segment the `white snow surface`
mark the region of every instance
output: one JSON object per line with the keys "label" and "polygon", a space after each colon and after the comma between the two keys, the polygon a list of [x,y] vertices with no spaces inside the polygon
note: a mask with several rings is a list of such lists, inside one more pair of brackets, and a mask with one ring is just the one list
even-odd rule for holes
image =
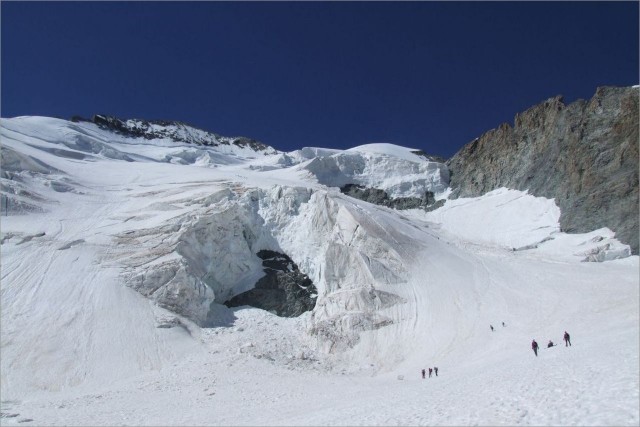
{"label": "white snow surface", "polygon": [[298,176],[302,179],[315,181],[327,187],[341,187],[347,184],[356,184],[361,186],[383,190],[392,198],[416,197],[421,199],[427,191],[432,193],[439,199],[447,189],[449,182],[449,171],[445,165],[436,161],[432,161],[423,156],[419,155],[421,151],[386,143],[365,144],[346,150],[342,150],[307,147],[287,153],[281,153],[253,163],[250,168],[254,170],[271,171],[276,169],[289,168],[287,174],[290,178],[294,170],[298,172]]}
{"label": "white snow surface", "polygon": [[[1,120],[2,163],[1,262],[1,425],[639,425],[639,262],[608,228],[571,236],[559,231],[557,206],[550,200],[503,188],[478,198],[449,200],[435,212],[397,211],[349,198],[318,177],[330,175],[317,159],[342,167],[365,161],[352,175],[401,195],[435,183],[440,194],[446,194],[446,180],[434,180],[445,170],[396,146],[376,144],[344,151],[309,149],[256,160],[211,148],[125,138],[91,125],[35,116]],[[285,318],[251,307],[226,308],[221,302],[249,288],[263,274],[256,252],[262,248],[286,252],[319,288],[316,309],[297,318]],[[438,366],[439,377],[421,379],[420,369]],[[534,337],[541,347],[537,358],[529,346]],[[571,348],[562,343],[563,331],[571,333]],[[550,338],[558,345],[547,349]]]}

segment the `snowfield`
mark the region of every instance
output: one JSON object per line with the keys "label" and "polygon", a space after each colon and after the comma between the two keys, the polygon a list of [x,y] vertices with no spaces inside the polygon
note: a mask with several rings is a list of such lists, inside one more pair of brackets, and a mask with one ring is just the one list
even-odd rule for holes
{"label": "snowfield", "polygon": [[[430,189],[439,198],[447,197],[448,171],[405,148],[379,143],[343,151],[312,148],[266,156],[165,141],[125,138],[92,125],[34,116],[1,120],[2,160],[1,262],[1,425],[636,425],[640,424],[639,368],[639,261],[609,228],[572,236],[559,231],[560,212],[553,201],[502,188],[478,198],[449,200],[436,211],[396,211],[342,195],[329,178],[338,170],[341,178],[385,189],[399,197]],[[294,319],[247,306],[229,309],[221,303],[252,286],[264,273],[256,254],[261,248],[285,252],[318,288],[317,308]],[[420,369],[438,366],[440,375],[422,380]],[[571,333],[571,348],[562,342],[563,331]],[[532,338],[541,346],[537,358],[530,347]]]}

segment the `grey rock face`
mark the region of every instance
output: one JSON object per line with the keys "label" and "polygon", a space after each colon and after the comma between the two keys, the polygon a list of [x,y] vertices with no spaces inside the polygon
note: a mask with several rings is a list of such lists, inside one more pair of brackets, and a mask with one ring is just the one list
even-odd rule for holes
{"label": "grey rock face", "polygon": [[452,198],[478,196],[501,187],[530,191],[532,195],[554,198],[561,211],[560,225],[564,232],[586,232],[606,226],[615,232],[618,239],[631,246],[633,254],[638,254],[639,243],[638,210],[639,127],[638,112],[638,88],[600,87],[590,101],[579,100],[566,106],[559,95],[516,115],[513,127],[506,123],[488,132],[465,146],[447,162],[451,175]]}
{"label": "grey rock face", "polygon": [[363,186],[355,184],[348,184],[339,188],[343,194],[371,203],[401,210],[405,209],[424,208],[435,203],[434,193],[427,190],[422,198],[412,197],[390,198],[384,190],[373,188],[366,188]]}
{"label": "grey rock face", "polygon": [[235,296],[225,303],[228,307],[247,305],[273,312],[282,317],[296,317],[314,308],[317,296],[317,289],[310,279],[298,269],[298,267],[287,255],[268,250],[261,250],[256,254],[262,259],[265,275],[256,283],[255,288]]}

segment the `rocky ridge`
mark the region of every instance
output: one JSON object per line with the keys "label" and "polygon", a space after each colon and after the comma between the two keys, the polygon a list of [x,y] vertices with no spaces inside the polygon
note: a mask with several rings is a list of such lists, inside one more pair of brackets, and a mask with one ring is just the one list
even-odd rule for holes
{"label": "rocky ridge", "polygon": [[202,130],[178,121],[130,119],[124,120],[112,116],[97,114],[90,120],[75,116],[70,120],[75,122],[86,121],[94,123],[100,127],[130,137],[141,137],[147,139],[168,139],[179,142],[205,146],[234,145],[241,148],[248,147],[255,151],[265,154],[276,154],[277,150],[256,140],[244,137],[227,137]]}
{"label": "rocky ridge", "polygon": [[499,187],[528,191],[532,195],[553,198],[562,211],[560,222],[562,231],[573,233],[587,232],[604,227],[614,230],[618,239],[630,245],[633,253],[638,254],[639,244],[638,211],[638,164],[639,154],[638,87],[599,87],[590,101],[580,100],[566,105],[561,96],[556,96],[515,116],[514,125],[505,123],[467,144],[447,162],[450,172],[451,198],[480,196]]}

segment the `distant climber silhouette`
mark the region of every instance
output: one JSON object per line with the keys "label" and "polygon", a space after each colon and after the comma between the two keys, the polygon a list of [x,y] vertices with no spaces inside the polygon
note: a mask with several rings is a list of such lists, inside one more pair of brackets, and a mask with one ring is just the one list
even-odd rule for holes
{"label": "distant climber silhouette", "polygon": [[571,346],[570,336],[568,332],[566,331],[565,330],[564,335],[565,346]]}
{"label": "distant climber silhouette", "polygon": [[534,338],[534,340],[532,340],[532,342],[531,346],[537,358],[538,345]]}

